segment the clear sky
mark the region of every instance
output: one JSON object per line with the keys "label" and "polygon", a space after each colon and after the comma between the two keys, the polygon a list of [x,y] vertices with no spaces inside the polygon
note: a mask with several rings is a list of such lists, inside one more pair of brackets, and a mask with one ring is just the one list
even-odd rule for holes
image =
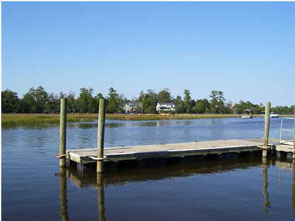
{"label": "clear sky", "polygon": [[164,88],[169,88],[173,95],[183,95],[183,89],[189,89],[194,99],[207,98],[212,90],[222,90],[225,94],[226,99],[235,102],[249,100],[255,103],[263,103],[269,100],[275,105],[290,105],[295,103],[294,95],[295,81],[295,2],[285,3],[281,2],[267,3],[218,3],[214,2],[168,3],[151,3],[71,2],[37,2],[29,3],[3,2],[2,7],[2,90],[9,88],[17,92],[21,96],[32,87],[43,86],[47,92],[74,92],[78,95],[80,87],[93,87],[95,94],[101,92],[106,95],[110,86],[130,99],[137,96],[141,90],[154,89],[156,92]]}

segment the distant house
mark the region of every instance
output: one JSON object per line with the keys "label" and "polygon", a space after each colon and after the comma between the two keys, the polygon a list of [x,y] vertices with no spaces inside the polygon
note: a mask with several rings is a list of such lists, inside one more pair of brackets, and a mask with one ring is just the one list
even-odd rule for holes
{"label": "distant house", "polygon": [[135,113],[139,112],[140,109],[142,109],[142,103],[140,102],[131,101],[131,102],[126,103],[124,107],[125,114],[126,113]]}
{"label": "distant house", "polygon": [[156,110],[158,112],[170,112],[175,111],[175,105],[172,103],[163,103],[159,102],[161,103],[157,103]]}

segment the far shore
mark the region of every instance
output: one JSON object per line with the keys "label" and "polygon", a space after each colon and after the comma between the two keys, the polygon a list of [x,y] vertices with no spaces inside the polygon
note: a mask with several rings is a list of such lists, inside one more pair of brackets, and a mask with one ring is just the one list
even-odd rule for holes
{"label": "far shore", "polygon": [[[180,119],[203,119],[226,118],[240,118],[242,114],[106,114],[106,119],[113,120],[169,120]],[[5,114],[0,115],[2,116],[2,127],[17,126],[27,125],[34,124],[48,124],[46,123],[55,124],[59,124],[59,114],[34,114],[36,113],[28,114]],[[78,114],[69,113],[67,116],[67,122],[86,122],[93,121],[97,120],[97,114],[93,113],[84,113]],[[264,115],[253,115],[253,117],[264,117]],[[282,117],[287,116],[291,116],[289,115],[281,115]]]}

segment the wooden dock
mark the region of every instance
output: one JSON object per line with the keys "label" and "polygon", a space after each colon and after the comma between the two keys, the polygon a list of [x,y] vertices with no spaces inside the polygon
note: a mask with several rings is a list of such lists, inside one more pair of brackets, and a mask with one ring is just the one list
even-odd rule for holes
{"label": "wooden dock", "polygon": [[235,155],[247,152],[261,152],[263,160],[268,157],[268,153],[272,154],[278,152],[288,153],[295,162],[295,128],[293,132],[293,140],[283,144],[269,138],[270,118],[270,102],[267,102],[265,106],[265,117],[264,136],[262,139],[242,140],[233,139],[229,140],[198,141],[194,142],[165,144],[128,146],[120,147],[104,147],[105,110],[105,103],[103,97],[99,101],[98,128],[97,141],[97,147],[89,149],[78,149],[66,150],[66,116],[67,104],[66,99],[62,98],[61,100],[60,131],[60,150],[58,155],[56,155],[60,160],[60,167],[65,167],[66,161],[78,163],[81,166],[89,164],[96,163],[97,173],[103,173],[103,164],[115,164],[123,162],[135,161],[143,164],[147,161],[164,161],[168,159],[202,157],[210,155],[216,155],[221,158],[227,157],[227,155]]}
{"label": "wooden dock", "polygon": [[288,153],[292,153],[293,151],[293,142],[289,141],[285,141],[287,142],[278,143],[274,148],[274,150]]}
{"label": "wooden dock", "polygon": [[[222,154],[261,151],[260,147],[263,141],[259,139],[253,140],[238,140],[234,139],[232,140],[226,140],[204,141],[197,142],[179,143],[167,144],[151,145],[147,145],[116,147],[108,147],[104,148],[104,157],[103,161],[106,162],[110,161],[115,162],[135,160],[140,160],[158,158],[173,158],[177,157],[200,156],[204,156],[213,154],[222,155]],[[75,149],[67,151],[67,159],[74,162],[82,164],[96,163],[97,148],[93,148],[91,149]],[[275,145],[274,141],[271,146]]]}

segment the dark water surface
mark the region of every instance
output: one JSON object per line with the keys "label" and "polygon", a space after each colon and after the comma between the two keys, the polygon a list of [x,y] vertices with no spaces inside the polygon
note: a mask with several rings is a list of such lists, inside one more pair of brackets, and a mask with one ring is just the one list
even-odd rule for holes
{"label": "dark water surface", "polygon": [[[2,130],[2,216],[3,220],[251,220],[295,220],[295,186],[294,165],[287,161],[270,159],[266,162],[262,162],[260,157],[215,160],[150,168],[125,169],[106,173],[102,176],[96,177],[95,171],[90,170],[82,174],[74,169],[60,170],[54,155],[58,152],[59,142],[59,127],[47,125],[30,128],[24,128],[20,127]],[[106,121],[105,146],[114,146],[144,144],[171,143],[221,139],[242,139],[262,137],[264,124],[262,117],[252,119],[212,119],[190,120],[150,121]],[[68,123],[67,149],[78,148],[87,148],[96,146],[97,127],[96,123]],[[270,137],[279,138],[280,119],[271,119],[271,126]]]}

